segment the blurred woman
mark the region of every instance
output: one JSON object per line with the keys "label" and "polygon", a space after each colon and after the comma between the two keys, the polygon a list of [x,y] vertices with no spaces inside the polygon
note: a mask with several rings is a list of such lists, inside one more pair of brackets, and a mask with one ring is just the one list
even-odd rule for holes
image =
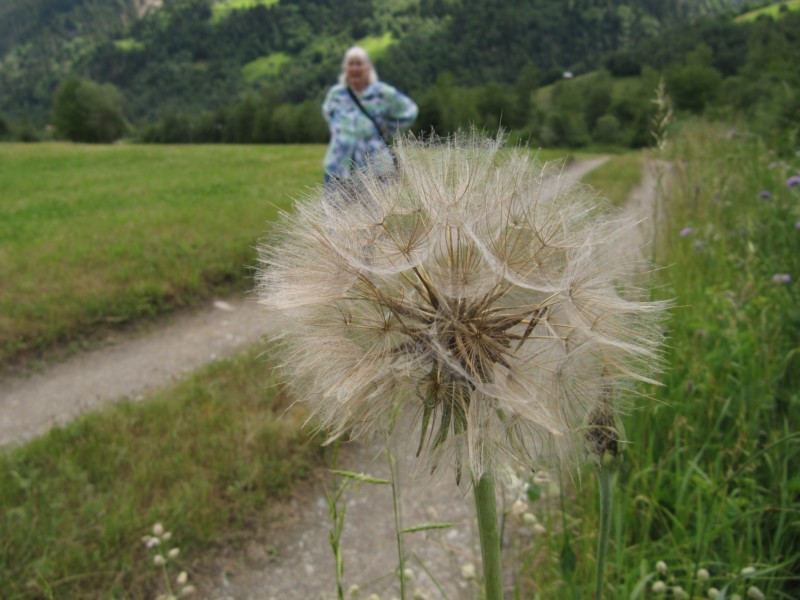
{"label": "blurred woman", "polygon": [[391,86],[380,81],[367,53],[362,47],[354,46],[345,52],[339,82],[330,88],[321,109],[330,129],[330,143],[324,160],[325,182],[330,182],[332,178],[346,179],[354,168],[361,168],[371,162],[379,173],[389,174],[394,168],[389,147],[392,137],[400,131],[409,127],[418,114],[418,107],[410,98]]}

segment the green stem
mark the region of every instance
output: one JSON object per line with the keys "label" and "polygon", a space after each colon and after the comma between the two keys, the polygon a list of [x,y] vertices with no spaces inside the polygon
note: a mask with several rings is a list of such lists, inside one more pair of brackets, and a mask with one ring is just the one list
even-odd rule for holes
{"label": "green stem", "polygon": [[503,593],[499,530],[498,531],[497,513],[494,481],[491,472],[486,471],[474,486],[474,493],[475,497],[484,577],[485,600],[502,600]]}
{"label": "green stem", "polygon": [[395,531],[397,547],[399,568],[400,599],[405,600],[406,596],[405,591],[405,559],[402,540],[402,519],[397,476],[396,461],[388,447],[386,451],[390,469],[394,516],[395,522]]}
{"label": "green stem", "polygon": [[600,507],[600,528],[598,541],[596,583],[595,600],[601,600],[605,578],[605,566],[611,522],[614,468],[610,463],[601,465],[597,472],[599,485]]}

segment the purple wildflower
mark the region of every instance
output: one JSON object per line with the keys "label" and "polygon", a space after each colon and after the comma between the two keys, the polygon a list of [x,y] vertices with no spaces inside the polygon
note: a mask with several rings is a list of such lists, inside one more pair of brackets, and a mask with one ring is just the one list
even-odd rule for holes
{"label": "purple wildflower", "polygon": [[788,188],[800,187],[800,175],[793,175],[787,179],[786,184]]}
{"label": "purple wildflower", "polygon": [[771,199],[772,195],[770,191],[766,190],[762,190],[758,195],[759,199],[766,201]]}
{"label": "purple wildflower", "polygon": [[692,227],[685,227],[679,232],[679,236],[681,237],[685,237],[689,235],[694,231]]}
{"label": "purple wildflower", "polygon": [[777,274],[773,275],[772,280],[775,283],[790,283],[792,279],[790,274],[783,273],[781,274]]}
{"label": "purple wildflower", "polygon": [[795,224],[795,228],[799,230],[800,230],[800,221],[797,221]]}

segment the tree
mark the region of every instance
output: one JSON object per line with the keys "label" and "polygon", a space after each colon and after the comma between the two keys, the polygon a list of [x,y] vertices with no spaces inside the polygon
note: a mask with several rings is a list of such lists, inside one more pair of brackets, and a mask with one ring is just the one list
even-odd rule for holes
{"label": "tree", "polygon": [[61,85],[56,93],[53,109],[53,123],[59,135],[75,142],[108,143],[120,138],[128,131],[128,125],[121,111],[122,98],[116,87],[110,84],[101,85],[87,80],[70,78]]}

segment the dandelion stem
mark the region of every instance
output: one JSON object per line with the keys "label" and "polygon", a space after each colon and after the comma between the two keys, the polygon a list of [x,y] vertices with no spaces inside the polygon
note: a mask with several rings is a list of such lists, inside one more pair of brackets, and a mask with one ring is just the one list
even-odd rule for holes
{"label": "dandelion stem", "polygon": [[405,600],[405,560],[402,536],[402,520],[398,479],[396,460],[387,445],[386,453],[390,469],[393,504],[393,508],[395,523],[395,533],[397,546],[400,589],[400,599]]}
{"label": "dandelion stem", "polygon": [[491,471],[487,470],[474,485],[474,492],[475,498],[484,577],[485,600],[502,600],[503,594],[499,531],[498,526],[494,479]]}
{"label": "dandelion stem", "polygon": [[596,585],[595,600],[601,600],[605,578],[605,566],[611,522],[614,469],[613,460],[606,464],[602,464],[598,467],[597,472],[599,487],[600,513],[600,522],[597,555]]}

